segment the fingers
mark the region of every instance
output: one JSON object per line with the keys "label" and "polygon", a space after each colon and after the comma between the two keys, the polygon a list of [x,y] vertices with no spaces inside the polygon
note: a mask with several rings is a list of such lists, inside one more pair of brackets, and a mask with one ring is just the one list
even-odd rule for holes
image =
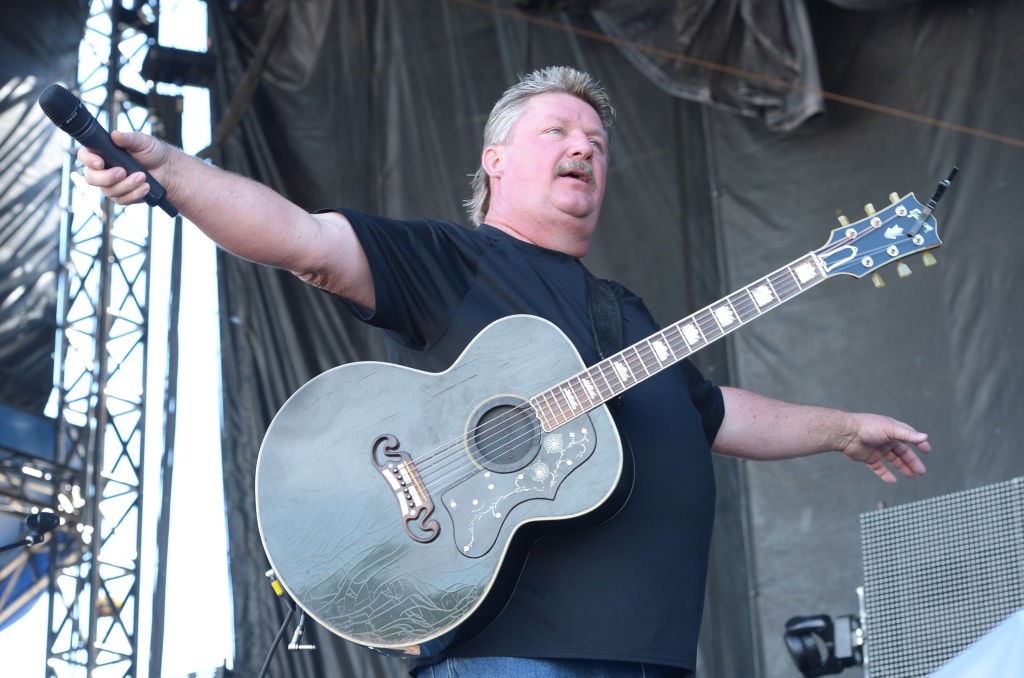
{"label": "fingers", "polygon": [[878,477],[885,482],[891,484],[896,482],[897,478],[887,466],[879,459],[875,461],[867,464]]}
{"label": "fingers", "polygon": [[917,455],[908,448],[899,452],[894,451],[886,454],[885,458],[889,465],[905,477],[910,478],[926,473],[926,469],[923,463]]}
{"label": "fingers", "polygon": [[[145,199],[149,192],[150,188],[146,180],[146,175],[141,172],[137,172],[126,177],[122,180],[108,187],[103,189],[105,195],[119,204],[126,205],[136,203]],[[125,174],[122,169],[121,174]]]}
{"label": "fingers", "polygon": [[866,462],[869,467],[880,479],[888,483],[894,483],[898,480],[891,468],[907,478],[912,478],[926,473],[926,468],[923,462],[913,448],[903,443],[894,443],[888,450],[879,452]]}
{"label": "fingers", "polygon": [[83,174],[86,182],[90,185],[100,188],[105,196],[121,204],[130,204],[145,198],[149,191],[146,176],[143,172],[138,172],[128,175],[124,169],[120,167],[104,169],[101,159],[98,168],[88,165],[84,169]]}
{"label": "fingers", "polygon": [[84,168],[82,174],[89,185],[100,188],[105,196],[123,205],[131,204],[143,200],[149,192],[149,187],[146,181],[146,175],[142,172],[138,172],[128,175],[125,169],[121,167],[106,168],[104,159],[84,146],[77,151],[77,158]]}
{"label": "fingers", "polygon": [[895,422],[905,430],[894,435],[895,439],[904,441],[906,444],[916,446],[921,452],[928,453],[932,450],[926,433],[918,431],[909,425],[903,422]]}

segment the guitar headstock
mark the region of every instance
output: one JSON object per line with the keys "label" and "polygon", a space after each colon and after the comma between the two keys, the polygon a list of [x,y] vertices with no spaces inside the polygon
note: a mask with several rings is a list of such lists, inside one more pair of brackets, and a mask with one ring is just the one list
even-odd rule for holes
{"label": "guitar headstock", "polygon": [[[890,195],[891,204],[876,212],[868,205],[868,216],[852,224],[840,218],[842,225],[832,231],[829,239],[825,245],[814,252],[821,262],[827,277],[840,274],[852,275],[858,278],[919,252],[924,252],[943,244],[938,236],[936,220],[932,214],[932,209],[924,207],[911,192],[901,198],[894,193]],[[928,253],[926,264],[935,263]]]}

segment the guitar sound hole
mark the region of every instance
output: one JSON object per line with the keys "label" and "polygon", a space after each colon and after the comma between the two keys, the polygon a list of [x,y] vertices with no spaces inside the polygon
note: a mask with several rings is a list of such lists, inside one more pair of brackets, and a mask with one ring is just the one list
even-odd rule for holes
{"label": "guitar sound hole", "polygon": [[532,461],[538,453],[541,428],[538,421],[525,401],[509,397],[488,401],[478,408],[471,420],[472,429],[467,437],[474,461],[487,470],[503,473],[513,472],[524,467]]}

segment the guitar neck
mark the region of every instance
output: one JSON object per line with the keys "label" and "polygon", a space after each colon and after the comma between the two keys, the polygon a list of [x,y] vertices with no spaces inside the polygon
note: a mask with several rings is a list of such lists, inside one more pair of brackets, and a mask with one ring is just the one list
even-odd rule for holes
{"label": "guitar neck", "polygon": [[530,403],[545,430],[550,431],[607,402],[641,382],[678,362],[824,280],[826,272],[823,262],[813,251],[741,289],[734,292],[531,398]]}

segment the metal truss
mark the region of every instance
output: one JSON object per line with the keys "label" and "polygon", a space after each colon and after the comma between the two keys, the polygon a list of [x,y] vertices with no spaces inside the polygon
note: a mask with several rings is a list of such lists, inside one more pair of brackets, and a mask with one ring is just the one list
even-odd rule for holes
{"label": "metal truss", "polygon": [[[64,174],[58,295],[56,460],[52,470],[56,506],[65,522],[62,532],[72,537],[74,547],[62,553],[58,538],[51,541],[47,676],[140,676],[138,656],[144,462],[152,210],[144,206],[119,207],[92,190],[78,190],[75,156],[69,155]],[[155,43],[160,0],[92,0],[80,52],[77,94],[105,128],[149,131],[152,126],[139,66],[149,47]]]}

